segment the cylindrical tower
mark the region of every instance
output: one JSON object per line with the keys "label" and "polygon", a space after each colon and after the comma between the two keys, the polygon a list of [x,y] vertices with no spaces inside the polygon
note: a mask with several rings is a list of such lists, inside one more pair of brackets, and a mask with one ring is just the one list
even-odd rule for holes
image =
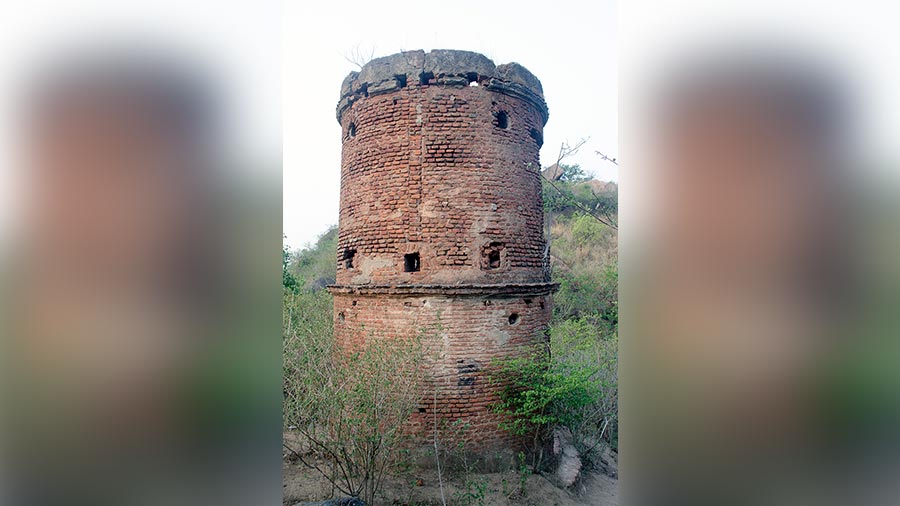
{"label": "cylindrical tower", "polygon": [[343,135],[337,281],[330,289],[334,296],[336,340],[344,347],[362,346],[368,339],[406,337],[427,328],[437,329],[441,349],[437,363],[429,364],[432,382],[411,424],[422,424],[425,437],[434,417],[470,423],[470,436],[485,449],[508,446],[514,441],[498,428],[499,417],[489,407],[498,398],[486,375],[493,359],[512,356],[541,341],[551,315],[548,249],[543,230],[539,151],[548,114],[539,80],[518,63],[496,65],[483,55],[464,51],[437,50],[406,52],[373,60],[345,79],[336,113]]}

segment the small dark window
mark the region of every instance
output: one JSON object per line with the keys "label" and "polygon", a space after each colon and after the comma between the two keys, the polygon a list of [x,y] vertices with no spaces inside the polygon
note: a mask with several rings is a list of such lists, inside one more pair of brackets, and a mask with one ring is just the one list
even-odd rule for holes
{"label": "small dark window", "polygon": [[519,322],[519,317],[518,313],[511,313],[508,319],[509,325],[513,325]]}
{"label": "small dark window", "polygon": [[356,135],[356,127],[355,123],[351,122],[348,128],[348,137],[353,139]]}
{"label": "small dark window", "polygon": [[338,315],[339,319],[341,322],[345,321],[345,315],[343,312],[339,312]]}
{"label": "small dark window", "polygon": [[356,249],[345,249],[343,254],[343,258],[344,264],[345,269],[353,269],[354,267],[353,261],[356,254]]}
{"label": "small dark window", "polygon": [[422,407],[419,407],[418,410],[419,413],[426,413],[426,408]]}
{"label": "small dark window", "polygon": [[490,242],[492,243],[485,244],[482,249],[482,260],[481,267],[485,270],[489,270],[500,269],[503,265],[504,254],[503,253],[505,247],[502,242]]}
{"label": "small dark window", "polygon": [[431,72],[425,72],[420,74],[420,85],[428,85],[431,80],[434,79],[434,74]]}
{"label": "small dark window", "polygon": [[404,254],[404,272],[416,272],[420,271],[420,257],[419,253]]}
{"label": "small dark window", "polygon": [[403,88],[407,86],[407,77],[404,73],[399,75],[395,75],[395,79],[399,88]]}
{"label": "small dark window", "polygon": [[503,129],[508,129],[509,125],[509,117],[506,112],[501,110],[496,115],[496,127]]}
{"label": "small dark window", "polygon": [[488,269],[496,269],[500,267],[501,261],[500,250],[491,250],[488,255]]}

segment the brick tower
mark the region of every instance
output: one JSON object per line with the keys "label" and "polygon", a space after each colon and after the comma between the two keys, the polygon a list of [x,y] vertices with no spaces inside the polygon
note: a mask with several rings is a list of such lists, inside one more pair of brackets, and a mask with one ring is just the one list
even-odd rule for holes
{"label": "brick tower", "polygon": [[497,66],[485,56],[467,51],[435,50],[428,53],[419,50],[374,59],[345,79],[336,113],[343,133],[337,283],[329,288],[334,296],[334,333],[341,347],[361,346],[367,339],[406,336],[439,322],[440,359],[429,366],[432,380],[412,423],[430,427],[435,415],[446,421],[461,420],[470,424],[469,437],[482,449],[510,447],[514,440],[498,428],[499,416],[490,410],[497,389],[485,377],[493,359],[523,353],[527,346],[541,342],[551,315],[548,249],[543,230],[539,153],[548,112],[539,80],[516,62]]}

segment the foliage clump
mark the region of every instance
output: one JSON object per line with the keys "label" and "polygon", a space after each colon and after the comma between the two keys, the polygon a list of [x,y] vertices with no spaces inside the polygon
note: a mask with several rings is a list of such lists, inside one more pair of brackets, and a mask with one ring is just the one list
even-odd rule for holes
{"label": "foliage clump", "polygon": [[372,339],[356,350],[339,349],[333,337],[331,318],[331,295],[321,290],[316,292],[284,295],[284,428],[299,433],[305,449],[288,448],[303,463],[317,470],[341,493],[373,504],[385,476],[404,456],[403,449],[410,435],[403,427],[421,399],[424,380],[421,363],[426,357],[423,339],[417,336],[407,339]]}
{"label": "foliage clump", "polygon": [[527,356],[498,361],[495,379],[505,385],[495,409],[509,418],[503,427],[515,434],[530,437],[533,470],[540,471],[544,446],[556,428],[565,428],[572,434],[573,442],[587,464],[595,463],[604,445],[618,449],[618,403],[617,358],[618,340],[617,195],[613,185],[611,190],[596,182],[577,165],[558,164],[554,180],[544,180],[543,196],[551,243],[552,281],[559,283],[559,289],[553,298],[553,318],[548,331],[548,342],[534,348]]}

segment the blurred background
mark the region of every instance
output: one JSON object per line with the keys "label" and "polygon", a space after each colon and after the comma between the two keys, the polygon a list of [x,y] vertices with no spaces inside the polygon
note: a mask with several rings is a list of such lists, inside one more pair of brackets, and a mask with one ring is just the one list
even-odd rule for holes
{"label": "blurred background", "polygon": [[621,221],[620,448],[623,504],[897,504],[900,495],[896,477],[900,464],[897,430],[900,412],[900,351],[896,313],[898,289],[898,153],[896,141],[900,74],[887,49],[899,42],[889,9],[874,2],[826,5],[805,2],[757,2],[743,6],[695,2],[662,5],[631,1],[620,10]]}
{"label": "blurred background", "polygon": [[3,339],[0,423],[0,504],[277,504],[280,499],[280,304],[279,273],[281,140],[280,3],[268,1],[225,6],[209,2],[38,2],[17,7],[4,16],[0,61],[3,75],[0,263]]}

